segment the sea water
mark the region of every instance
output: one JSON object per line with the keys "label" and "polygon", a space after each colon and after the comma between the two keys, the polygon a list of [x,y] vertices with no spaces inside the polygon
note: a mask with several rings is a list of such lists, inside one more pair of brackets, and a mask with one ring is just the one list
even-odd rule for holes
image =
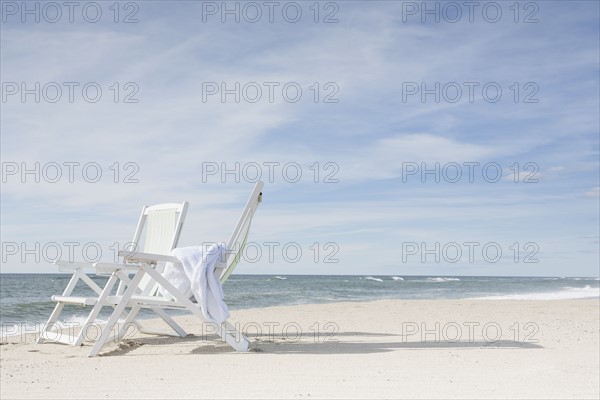
{"label": "sea water", "polygon": [[[286,276],[264,275],[232,275],[224,286],[225,300],[231,310],[272,306],[351,301],[365,301],[381,299],[486,299],[543,300],[600,297],[600,280],[596,277],[522,277],[420,276],[366,276],[290,275]],[[36,325],[45,323],[55,305],[49,297],[62,293],[70,278],[69,274],[0,274],[0,323],[3,333],[15,331],[15,326],[31,326],[34,331]],[[83,323],[91,308],[67,305],[61,316],[64,323]],[[81,281],[72,295],[77,296],[95,296]],[[89,276],[102,287],[106,283],[107,277]],[[100,316],[101,321],[108,318],[113,308],[105,307]],[[141,318],[156,317],[151,311],[143,310]]]}

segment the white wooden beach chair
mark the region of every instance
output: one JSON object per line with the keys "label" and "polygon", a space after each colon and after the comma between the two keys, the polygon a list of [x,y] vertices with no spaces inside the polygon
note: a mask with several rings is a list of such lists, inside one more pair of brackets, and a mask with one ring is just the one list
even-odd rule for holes
{"label": "white wooden beach chair", "polygon": [[[163,312],[167,309],[174,309],[187,311],[198,317],[203,322],[207,322],[199,306],[161,275],[160,263],[169,262],[180,264],[179,260],[173,256],[129,251],[122,251],[118,253],[128,261],[134,263],[135,274],[127,284],[127,288],[122,295],[107,298],[115,307],[113,312],[89,354],[95,357],[107,343],[121,340],[127,333],[127,329],[134,323],[139,312],[143,308]],[[226,245],[229,251],[225,254],[224,267],[215,269],[215,277],[224,283],[238,264],[249,235],[252,220],[258,206],[262,199],[263,182],[259,181],[256,184]],[[215,331],[222,339],[237,351],[243,352],[248,350],[249,340],[229,322],[225,321],[219,324],[213,323]],[[181,337],[187,336],[186,332],[170,318],[168,325]],[[150,284],[146,286],[144,293],[139,294],[139,282],[150,277]],[[166,289],[172,297],[168,298],[162,297],[159,287]],[[156,332],[140,329],[144,333],[165,335],[165,332]],[[126,308],[130,309],[125,318],[120,320]],[[116,325],[116,334],[110,335]]]}
{"label": "white wooden beach chair", "polygon": [[[122,294],[125,288],[125,283],[129,281],[127,273],[114,268],[130,267],[126,264],[72,262],[60,260],[54,263],[64,272],[72,272],[73,274],[62,295],[52,296],[52,300],[57,303],[48,321],[44,326],[37,343],[52,342],[57,342],[76,346],[81,345],[87,336],[88,329],[94,325],[100,312],[103,307],[113,305],[108,300],[118,282],[116,294]],[[188,203],[184,202],[179,204],[169,203],[143,207],[132,242],[127,245],[131,252],[140,247],[144,251],[164,255],[170,254],[171,250],[176,247],[187,211]],[[60,315],[67,304],[72,304],[93,307],[77,335],[70,335],[51,331],[56,325]],[[73,292],[80,281],[87,286],[97,295],[92,297],[73,296]],[[103,289],[85,273],[90,270],[98,275],[106,275],[106,270],[110,271],[108,280]],[[167,322],[171,324],[171,318],[159,309],[156,313]],[[140,287],[147,287],[149,282],[141,282]]]}
{"label": "white wooden beach chair", "polygon": [[[195,315],[202,321],[206,322],[199,306],[191,301],[186,295],[177,289],[161,275],[162,263],[167,262],[179,263],[178,259],[170,255],[148,251],[144,248],[143,252],[132,250],[122,251],[118,254],[124,258],[125,264],[121,265],[107,264],[97,264],[97,272],[111,273],[111,278],[121,281],[116,295],[108,295],[103,301],[102,305],[111,305],[114,309],[91,350],[89,356],[96,356],[107,343],[121,340],[127,333],[128,328],[134,323],[138,326],[136,318],[141,309],[150,309],[159,315],[175,332],[179,336],[183,337],[188,334],[164,311],[168,309],[185,310]],[[259,181],[255,186],[249,199],[227,244],[227,251],[224,267],[215,270],[215,275],[222,283],[228,278],[239,261],[248,238],[251,222],[262,196],[263,183]],[[237,351],[248,351],[249,341],[244,335],[227,321],[215,325],[216,333],[227,343]],[[166,289],[172,297],[168,299],[161,295],[160,287]],[[166,334],[163,332],[153,332],[140,328],[143,333]],[[95,303],[96,298],[81,300]],[[132,278],[127,275],[133,273]]]}

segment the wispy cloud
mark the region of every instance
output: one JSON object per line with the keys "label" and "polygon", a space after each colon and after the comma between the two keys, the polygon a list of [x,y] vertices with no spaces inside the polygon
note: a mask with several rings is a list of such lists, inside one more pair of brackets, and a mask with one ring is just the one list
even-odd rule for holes
{"label": "wispy cloud", "polygon": [[[73,102],[21,101],[18,94],[2,103],[2,161],[26,165],[71,162],[99,164],[104,176],[98,183],[88,183],[79,175],[74,182],[21,182],[20,172],[2,184],[2,241],[96,240],[108,243],[130,237],[139,207],[156,202],[189,200],[192,206],[181,244],[225,238],[252,184],[229,176],[222,185],[222,174],[202,179],[207,162],[230,168],[236,163],[259,163],[266,181],[266,163],[280,162],[255,222],[253,237],[262,240],[338,242],[341,263],[335,265],[310,262],[246,264],[242,272],[359,273],[370,271],[398,274],[420,271],[397,257],[402,241],[461,241],[475,237],[497,242],[532,241],[540,243],[540,264],[485,265],[486,274],[597,275],[598,251],[575,237],[598,235],[598,49],[597,2],[540,2],[539,24],[515,23],[509,9],[500,22],[423,23],[416,17],[403,22],[400,2],[341,2],[336,24],[313,23],[309,9],[302,22],[221,23],[218,16],[202,24],[202,4],[190,2],[148,2],[140,4],[139,24],[95,23],[24,24],[15,19],[1,25],[2,82],[58,83],[66,93],[65,82],[79,82]],[[464,178],[455,183],[419,172],[406,178],[407,166],[433,168],[446,165],[479,163],[473,183]],[[254,81],[264,92],[259,102],[203,95],[207,81],[231,88]],[[442,264],[424,267],[430,273],[473,273],[475,266]],[[92,81],[102,87],[102,99],[95,104],[82,99],[81,86]],[[13,261],[2,265],[2,271],[46,271],[51,267]],[[297,184],[283,178],[281,165],[297,162],[304,176]],[[286,102],[280,89],[290,81],[302,87],[301,101]],[[481,176],[481,165],[499,165],[501,180],[492,183]],[[436,87],[461,90],[460,101],[447,101],[452,91],[422,96],[421,90]],[[483,89],[487,83],[502,88],[501,99],[492,103]],[[524,183],[526,163],[536,164],[538,183]],[[127,83],[135,83],[137,103],[123,103]],[[277,82],[274,102],[268,101],[266,82]],[[124,175],[134,170],[138,183],[123,183]],[[416,84],[420,92],[407,96],[407,84]],[[324,176],[333,170],[336,183],[323,183]],[[116,162],[120,173],[118,184],[113,181]],[[114,100],[114,83],[119,89],[119,102]],[[322,102],[331,93],[338,102]],[[315,184],[315,167],[320,174]]]}

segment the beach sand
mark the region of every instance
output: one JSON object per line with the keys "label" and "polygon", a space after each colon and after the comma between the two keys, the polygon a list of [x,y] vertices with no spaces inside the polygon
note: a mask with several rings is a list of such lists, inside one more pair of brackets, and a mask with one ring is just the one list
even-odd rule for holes
{"label": "beach sand", "polygon": [[[0,393],[1,399],[30,398],[305,398],[599,398],[600,316],[599,301],[591,300],[522,301],[504,300],[389,300],[275,307],[233,311],[231,321],[245,326],[252,343],[249,353],[236,353],[214,336],[201,333],[211,328],[188,316],[175,318],[193,335],[186,338],[161,337],[136,334],[120,345],[106,348],[100,357],[88,358],[90,346],[74,347],[57,344],[35,344],[33,336],[4,338],[0,351],[1,378]],[[161,321],[151,320],[147,324],[162,327]]]}

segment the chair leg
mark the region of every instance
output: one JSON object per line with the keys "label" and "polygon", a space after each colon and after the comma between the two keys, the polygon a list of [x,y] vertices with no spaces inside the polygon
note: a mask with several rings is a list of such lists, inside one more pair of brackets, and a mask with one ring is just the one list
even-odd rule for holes
{"label": "chair leg", "polygon": [[219,334],[224,341],[225,341],[238,352],[244,352],[248,351],[249,345],[249,339],[245,336],[229,322],[226,321],[220,325]]}
{"label": "chair leg", "polygon": [[120,328],[117,333],[117,336],[115,337],[115,341],[119,341],[124,337],[129,326],[132,323],[139,312],[141,308],[140,306],[136,305],[131,308],[131,309],[129,313],[127,313],[123,321],[123,324]]}
{"label": "chair leg", "polygon": [[[204,317],[200,308],[179,292],[175,287],[156,271],[150,267],[145,271],[168,291],[182,304],[191,312],[199,318],[200,320],[205,321]],[[217,324],[217,332],[222,339],[237,351],[244,352],[248,350],[249,344],[249,340],[231,325],[227,322],[221,324]],[[235,335],[232,335],[227,331],[235,333]]]}
{"label": "chair leg", "polygon": [[90,357],[96,356],[107,342],[111,331],[128,304],[131,298],[135,292],[144,274],[144,270],[139,270],[131,280],[118,305],[114,309],[114,310],[102,331],[100,336],[94,345],[89,354]]}
{"label": "chair leg", "polygon": [[186,331],[178,324],[174,321],[172,317],[165,312],[164,310],[157,308],[152,308],[152,310],[164,320],[180,337],[185,337],[188,335]]}
{"label": "chair leg", "polygon": [[[58,320],[58,318],[64,308],[65,303],[58,302],[55,307],[47,322],[44,326],[36,343],[43,343],[46,341],[53,341],[49,340],[46,334]],[[82,273],[80,269],[76,269],[73,274],[62,295],[67,296],[71,295]]]}
{"label": "chair leg", "polygon": [[90,326],[92,326],[96,320],[102,308],[107,305],[106,301],[118,279],[116,275],[112,274],[109,279],[107,283],[101,293],[96,303],[86,319],[78,335],[73,344],[75,346],[81,345],[87,336],[87,332]]}
{"label": "chair leg", "polygon": [[64,307],[64,303],[58,302],[55,307],[49,319],[45,325],[44,325],[39,337],[38,338],[37,343],[41,344],[47,341],[52,341],[47,336],[47,332],[53,327],[56,322]]}
{"label": "chair leg", "polygon": [[[134,322],[137,315],[141,309],[141,306],[133,306],[129,313],[124,313],[124,324],[115,339],[119,340],[126,335],[126,331],[131,323]],[[156,313],[160,317],[181,337],[187,336],[187,333],[164,311],[156,307],[150,307],[150,309]],[[122,281],[125,285],[129,285],[131,280],[121,271],[116,273],[118,273]],[[135,290],[142,296],[147,296],[152,289],[152,285],[148,285],[143,291],[139,290]],[[141,332],[153,334],[157,332],[150,332],[140,329]],[[119,287],[122,293],[123,291],[122,284]],[[137,324],[141,327],[141,325]]]}

